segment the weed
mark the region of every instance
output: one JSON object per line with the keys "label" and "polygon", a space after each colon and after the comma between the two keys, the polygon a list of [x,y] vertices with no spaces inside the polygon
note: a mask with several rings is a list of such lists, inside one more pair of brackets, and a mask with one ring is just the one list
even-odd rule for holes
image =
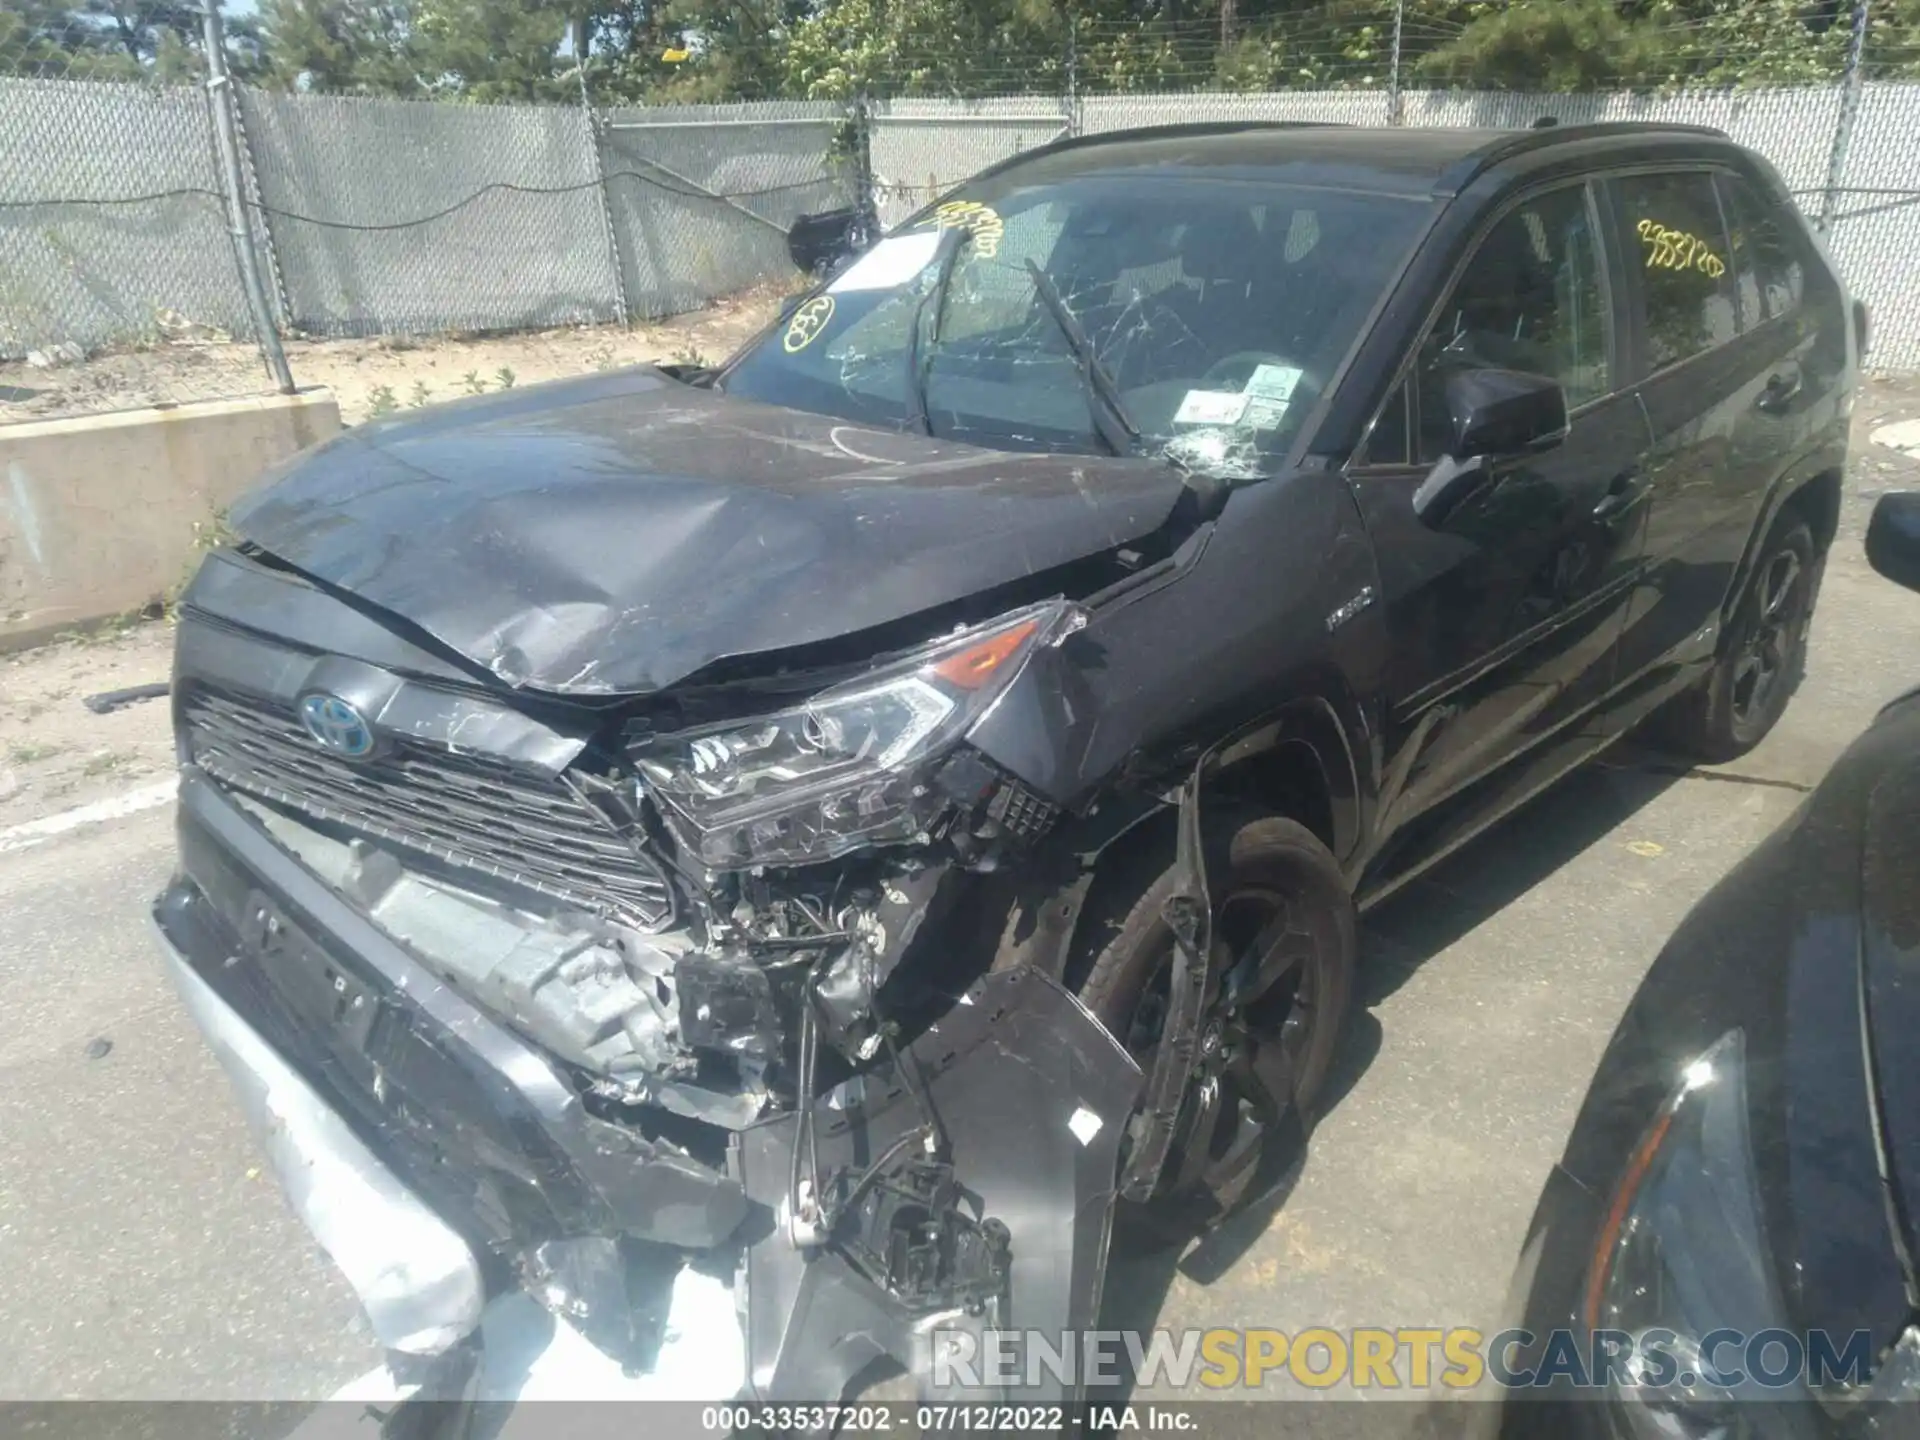
{"label": "weed", "polygon": [[7,751],[7,757],[10,762],[23,765],[45,760],[61,753],[64,747],[57,743],[22,742],[11,745]]}
{"label": "weed", "polygon": [[509,367],[504,365],[495,372],[495,378],[500,388],[504,390],[513,388],[516,380],[515,372]]}
{"label": "weed", "polygon": [[89,757],[82,767],[81,773],[88,777],[95,777],[116,772],[134,763],[138,757],[130,752],[118,752],[109,750],[98,752]]}
{"label": "weed", "polygon": [[168,610],[164,600],[161,605],[138,607],[93,621],[58,634],[56,640],[66,643],[88,646],[112,642],[123,637],[144,621],[164,616]]}
{"label": "weed", "polygon": [[399,407],[399,403],[391,387],[383,384],[374,388],[369,395],[369,415],[376,418],[394,413]]}
{"label": "weed", "polygon": [[477,372],[469,370],[462,378],[462,383],[469,394],[478,396],[485,393],[487,386],[485,380],[478,376]]}
{"label": "weed", "polygon": [[417,409],[426,407],[430,402],[430,390],[424,382],[416,380],[410,393],[409,400],[410,407]]}
{"label": "weed", "polygon": [[189,552],[180,577],[161,599],[158,618],[165,618],[170,623],[177,623],[179,601],[198,569],[206,552],[237,544],[240,538],[230,525],[225,507],[212,512],[207,519],[193,522]]}

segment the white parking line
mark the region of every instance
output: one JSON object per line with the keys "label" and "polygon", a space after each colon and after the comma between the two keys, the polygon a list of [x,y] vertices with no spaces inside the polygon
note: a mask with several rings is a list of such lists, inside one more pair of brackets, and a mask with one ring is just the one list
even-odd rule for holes
{"label": "white parking line", "polygon": [[174,798],[178,777],[170,777],[163,781],[133,789],[112,797],[0,830],[0,854],[26,849],[72,830],[117,819],[167,804]]}

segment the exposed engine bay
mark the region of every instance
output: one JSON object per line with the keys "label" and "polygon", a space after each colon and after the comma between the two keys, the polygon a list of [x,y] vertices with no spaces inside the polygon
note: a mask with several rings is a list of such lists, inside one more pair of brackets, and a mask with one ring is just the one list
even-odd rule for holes
{"label": "exposed engine bay", "polygon": [[[952,913],[981,875],[1017,862],[1058,819],[1056,810],[963,741],[1023,666],[1079,629],[1078,608],[1053,601],[957,631],[846,677],[751,685],[678,693],[567,730],[481,697],[458,698],[346,656],[267,663],[300,670],[280,700],[248,688],[260,671],[227,634],[191,618],[183,625],[175,709],[193,797],[211,789],[437,983],[535,1047],[583,1107],[584,1145],[613,1223],[570,1221],[492,1237],[523,1287],[620,1353],[631,1346],[644,1305],[628,1288],[632,1247],[736,1245],[749,1381],[757,1394],[834,1398],[872,1361],[917,1374],[919,1321],[992,1329],[1093,1321],[1122,1138],[1142,1077],[1118,1043],[1051,979],[1021,967],[987,975],[958,963]],[[182,829],[187,871],[234,922],[272,987],[367,1058],[376,1102],[412,1108],[399,1058],[379,1055],[378,1016],[393,1008],[347,966],[320,959],[328,944],[271,887],[216,882]],[[630,1194],[604,1157],[622,1148],[639,1159]]]}

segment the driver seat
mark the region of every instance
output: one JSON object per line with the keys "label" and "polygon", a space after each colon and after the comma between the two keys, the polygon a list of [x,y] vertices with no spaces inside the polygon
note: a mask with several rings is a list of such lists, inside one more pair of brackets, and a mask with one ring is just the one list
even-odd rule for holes
{"label": "driver seat", "polygon": [[1241,350],[1262,348],[1259,327],[1249,312],[1256,272],[1260,267],[1262,240],[1251,213],[1244,209],[1222,209],[1203,214],[1190,225],[1182,255],[1182,272],[1193,283],[1175,307],[1207,349],[1210,362]]}

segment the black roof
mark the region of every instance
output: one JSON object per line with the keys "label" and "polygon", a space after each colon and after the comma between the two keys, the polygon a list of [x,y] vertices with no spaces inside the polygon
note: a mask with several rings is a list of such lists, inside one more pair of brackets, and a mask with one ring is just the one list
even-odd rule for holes
{"label": "black roof", "polygon": [[1088,176],[1210,171],[1226,178],[1259,179],[1419,197],[1457,193],[1473,177],[1494,165],[1579,142],[1667,137],[1728,142],[1723,132],[1704,127],[1627,122],[1524,129],[1425,127],[1356,127],[1340,125],[1235,122],[1128,129],[1072,138],[1015,157],[985,172],[988,176],[1017,168],[1022,182],[1058,181]]}

